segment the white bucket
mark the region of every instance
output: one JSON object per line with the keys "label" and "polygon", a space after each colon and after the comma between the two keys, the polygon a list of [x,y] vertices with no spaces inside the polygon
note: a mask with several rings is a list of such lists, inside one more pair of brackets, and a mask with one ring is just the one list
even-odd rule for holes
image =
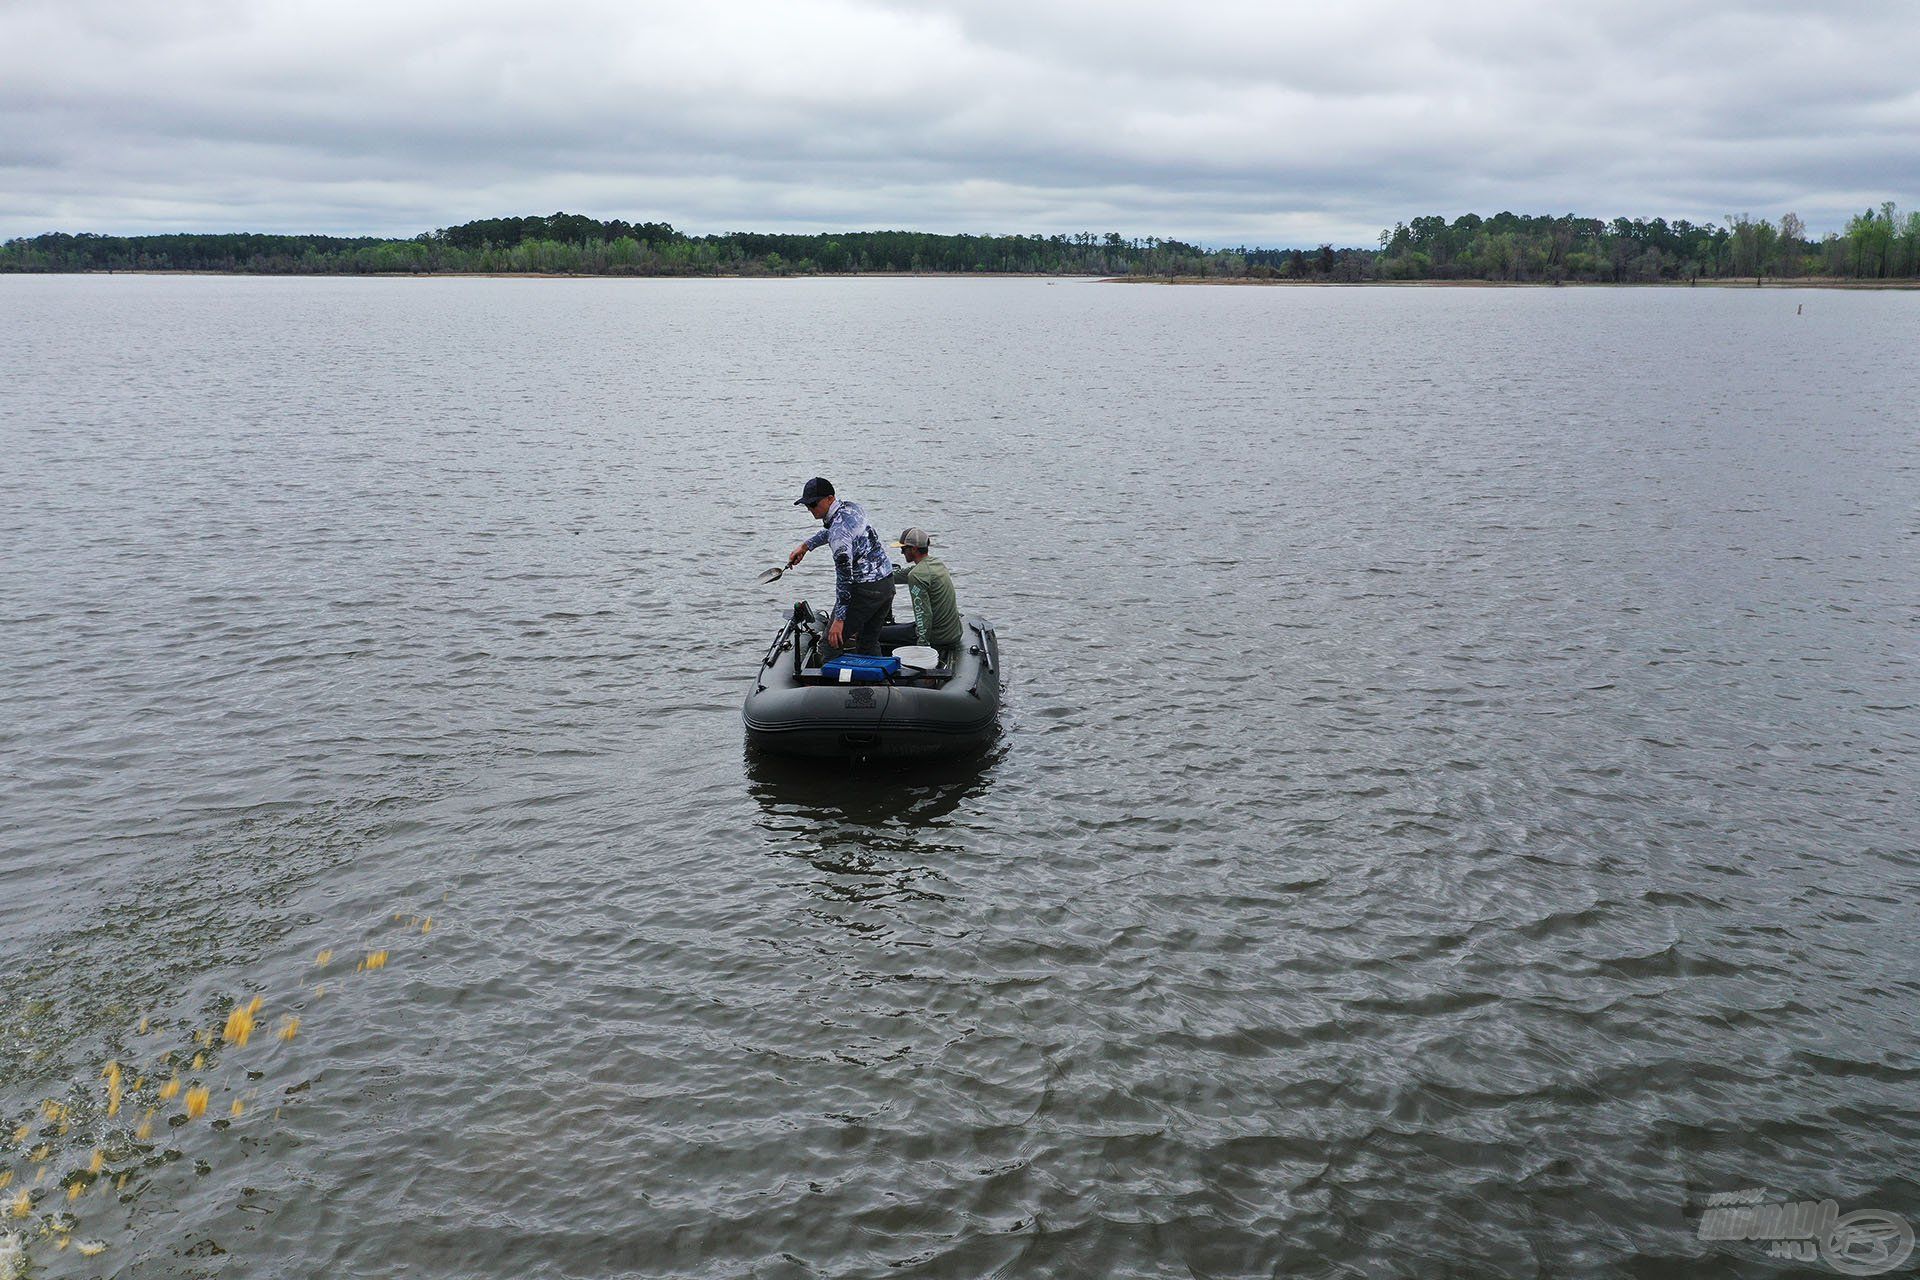
{"label": "white bucket", "polygon": [[939,667],[939,655],[937,649],[929,646],[901,646],[894,649],[893,654],[900,662],[903,668],[911,668],[919,670],[931,670]]}

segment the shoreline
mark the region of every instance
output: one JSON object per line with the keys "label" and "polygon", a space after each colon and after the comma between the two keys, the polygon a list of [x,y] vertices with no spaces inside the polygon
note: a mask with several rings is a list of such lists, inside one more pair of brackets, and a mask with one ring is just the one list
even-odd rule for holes
{"label": "shoreline", "polygon": [[438,272],[265,272],[195,269],[146,269],[96,269],[81,271],[32,271],[0,272],[0,279],[11,277],[54,276],[176,276],[299,279],[411,279],[428,280],[461,279],[600,280],[757,280],[774,281],[819,279],[997,279],[1001,278],[1098,281],[1103,278],[1094,273],[1011,272],[822,272],[779,274],[728,272],[691,274],[635,273],[442,271]]}
{"label": "shoreline", "polygon": [[976,280],[1013,279],[1170,286],[1322,288],[1427,288],[1504,289],[1579,288],[1599,289],[1672,288],[1816,289],[1850,291],[1920,291],[1920,278],[1858,279],[1832,276],[1785,278],[1734,277],[1696,280],[1622,281],[1501,281],[1469,279],[1383,280],[1353,281],[1212,276],[1102,275],[1040,272],[819,272],[778,275],[757,273],[665,274],[524,272],[260,272],[193,269],[132,269],[116,270],[0,272],[0,280],[12,276],[172,276],[298,279],[380,279],[430,280],[497,279],[569,281],[594,280],[650,281],[928,279]]}
{"label": "shoreline", "polygon": [[1234,277],[1205,277],[1124,276],[1102,278],[1099,283],[1132,284],[1332,288],[1478,288],[1503,289],[1575,288],[1614,289],[1660,288],[1822,289],[1880,291],[1920,290],[1920,278],[1855,279],[1844,277],[1819,277],[1775,278],[1733,277],[1695,280],[1623,281],[1497,281],[1470,279],[1382,280],[1347,281]]}

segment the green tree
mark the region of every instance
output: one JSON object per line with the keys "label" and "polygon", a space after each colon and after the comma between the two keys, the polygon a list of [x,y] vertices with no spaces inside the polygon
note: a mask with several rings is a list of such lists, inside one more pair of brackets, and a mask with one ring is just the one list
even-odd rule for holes
{"label": "green tree", "polygon": [[1805,225],[1796,213],[1788,212],[1781,217],[1777,234],[1778,252],[1777,273],[1786,276],[1800,275],[1805,249]]}
{"label": "green tree", "polygon": [[1913,211],[1908,213],[1897,234],[1897,245],[1898,255],[1893,269],[1895,273],[1905,277],[1920,276],[1920,211]]}
{"label": "green tree", "polygon": [[1850,254],[1850,274],[1857,278],[1878,278],[1884,275],[1891,250],[1893,207],[1889,201],[1880,212],[1870,209],[1850,220],[1846,229],[1846,239]]}

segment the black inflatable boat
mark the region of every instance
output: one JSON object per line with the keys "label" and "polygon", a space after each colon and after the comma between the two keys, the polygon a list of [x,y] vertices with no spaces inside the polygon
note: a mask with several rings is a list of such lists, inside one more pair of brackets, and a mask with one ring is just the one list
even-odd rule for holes
{"label": "black inflatable boat", "polygon": [[961,643],[951,656],[951,665],[927,669],[904,668],[899,674],[872,683],[842,683],[821,669],[826,620],[801,602],[766,651],[743,707],[747,743],[756,750],[788,756],[891,759],[930,758],[970,754],[986,747],[997,732],[1000,680],[997,640],[991,623],[967,617]]}

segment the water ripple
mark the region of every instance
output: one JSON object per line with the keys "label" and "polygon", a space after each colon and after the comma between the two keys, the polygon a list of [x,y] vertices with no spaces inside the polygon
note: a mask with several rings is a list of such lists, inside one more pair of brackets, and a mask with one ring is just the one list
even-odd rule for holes
{"label": "water ripple", "polygon": [[[1140,290],[1003,281],[575,282],[1,279],[18,376],[0,383],[0,813],[0,1113],[34,1141],[0,1143],[0,1170],[83,1182],[94,1142],[138,1182],[76,1196],[75,1241],[100,1225],[100,1264],[33,1236],[45,1274],[450,1275],[1748,1275],[1764,1249],[1697,1238],[1707,1196],[1751,1187],[1919,1217],[1913,904],[1920,882],[1916,652],[1914,296],[1825,296],[1809,318],[1766,291]],[[783,607],[832,588],[812,564],[770,594],[748,584],[801,534],[791,487],[822,470],[884,519],[931,528],[970,608],[996,620],[1008,665],[1002,740],[985,760],[929,771],[826,771],[743,756],[737,701]],[[101,1066],[216,1021],[246,991],[300,1004],[303,1029],[273,1057],[216,1050],[208,1077],[253,1107],[140,1147],[103,1116]],[[388,965],[317,997],[313,955],[410,929]]]}

